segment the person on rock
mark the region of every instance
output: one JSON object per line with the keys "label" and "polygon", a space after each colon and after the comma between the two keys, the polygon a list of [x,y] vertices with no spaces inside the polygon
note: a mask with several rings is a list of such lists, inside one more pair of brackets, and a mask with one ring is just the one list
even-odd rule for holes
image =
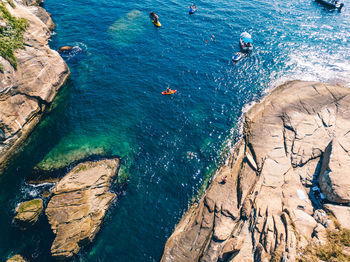
{"label": "person on rock", "polygon": [[221,181],[221,184],[225,184],[227,181],[227,176],[224,176]]}

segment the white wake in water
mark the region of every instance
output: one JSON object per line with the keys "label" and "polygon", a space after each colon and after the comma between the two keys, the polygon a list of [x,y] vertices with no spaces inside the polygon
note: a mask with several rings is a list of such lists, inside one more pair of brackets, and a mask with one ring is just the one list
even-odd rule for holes
{"label": "white wake in water", "polygon": [[331,54],[307,50],[303,52],[298,51],[290,53],[286,62],[286,67],[289,69],[274,76],[271,82],[270,88],[273,88],[289,80],[295,80],[316,81],[325,82],[333,84],[338,84],[343,86],[350,87],[350,60],[345,57],[350,55],[345,53],[340,53],[332,55]]}

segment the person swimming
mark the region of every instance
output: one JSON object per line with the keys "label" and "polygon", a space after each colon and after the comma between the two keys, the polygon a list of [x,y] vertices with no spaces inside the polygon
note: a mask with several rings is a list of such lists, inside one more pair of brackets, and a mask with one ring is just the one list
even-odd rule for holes
{"label": "person swimming", "polygon": [[150,18],[156,23],[160,20],[159,19],[158,15],[157,15],[152,11],[150,14]]}
{"label": "person swimming", "polygon": [[194,4],[191,6],[189,6],[189,13],[192,14],[196,11],[196,5]]}

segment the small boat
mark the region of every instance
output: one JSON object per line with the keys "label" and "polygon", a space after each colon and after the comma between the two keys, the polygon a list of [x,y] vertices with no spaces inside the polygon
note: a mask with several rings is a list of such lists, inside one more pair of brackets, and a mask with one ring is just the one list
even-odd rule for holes
{"label": "small boat", "polygon": [[237,62],[242,58],[246,55],[245,54],[241,52],[236,52],[232,58],[233,63],[234,62]]}
{"label": "small boat", "polygon": [[163,90],[162,95],[169,95],[174,94],[178,91],[177,90],[173,90],[167,91],[168,90],[164,91]]}
{"label": "small boat", "polygon": [[335,0],[315,0],[318,2],[330,8],[337,9],[340,11],[344,5],[344,3],[339,2],[341,1]]}
{"label": "small boat", "polygon": [[239,44],[240,42],[240,46],[243,51],[249,51],[253,50],[253,42],[252,38],[250,34],[246,32],[243,32],[240,37]]}

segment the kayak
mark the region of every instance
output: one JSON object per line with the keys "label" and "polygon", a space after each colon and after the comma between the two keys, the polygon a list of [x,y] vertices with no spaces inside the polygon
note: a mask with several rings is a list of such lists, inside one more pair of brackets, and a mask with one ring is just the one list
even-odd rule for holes
{"label": "kayak", "polygon": [[236,54],[232,57],[232,61],[234,62],[237,62],[242,58],[246,55],[245,54],[241,52],[239,52],[235,53]]}
{"label": "kayak", "polygon": [[174,94],[178,91],[176,90],[172,90],[168,92],[167,91],[163,91],[162,94],[163,95],[169,95]]}
{"label": "kayak", "polygon": [[156,27],[161,27],[161,23],[159,21],[155,22],[153,19],[152,22]]}

